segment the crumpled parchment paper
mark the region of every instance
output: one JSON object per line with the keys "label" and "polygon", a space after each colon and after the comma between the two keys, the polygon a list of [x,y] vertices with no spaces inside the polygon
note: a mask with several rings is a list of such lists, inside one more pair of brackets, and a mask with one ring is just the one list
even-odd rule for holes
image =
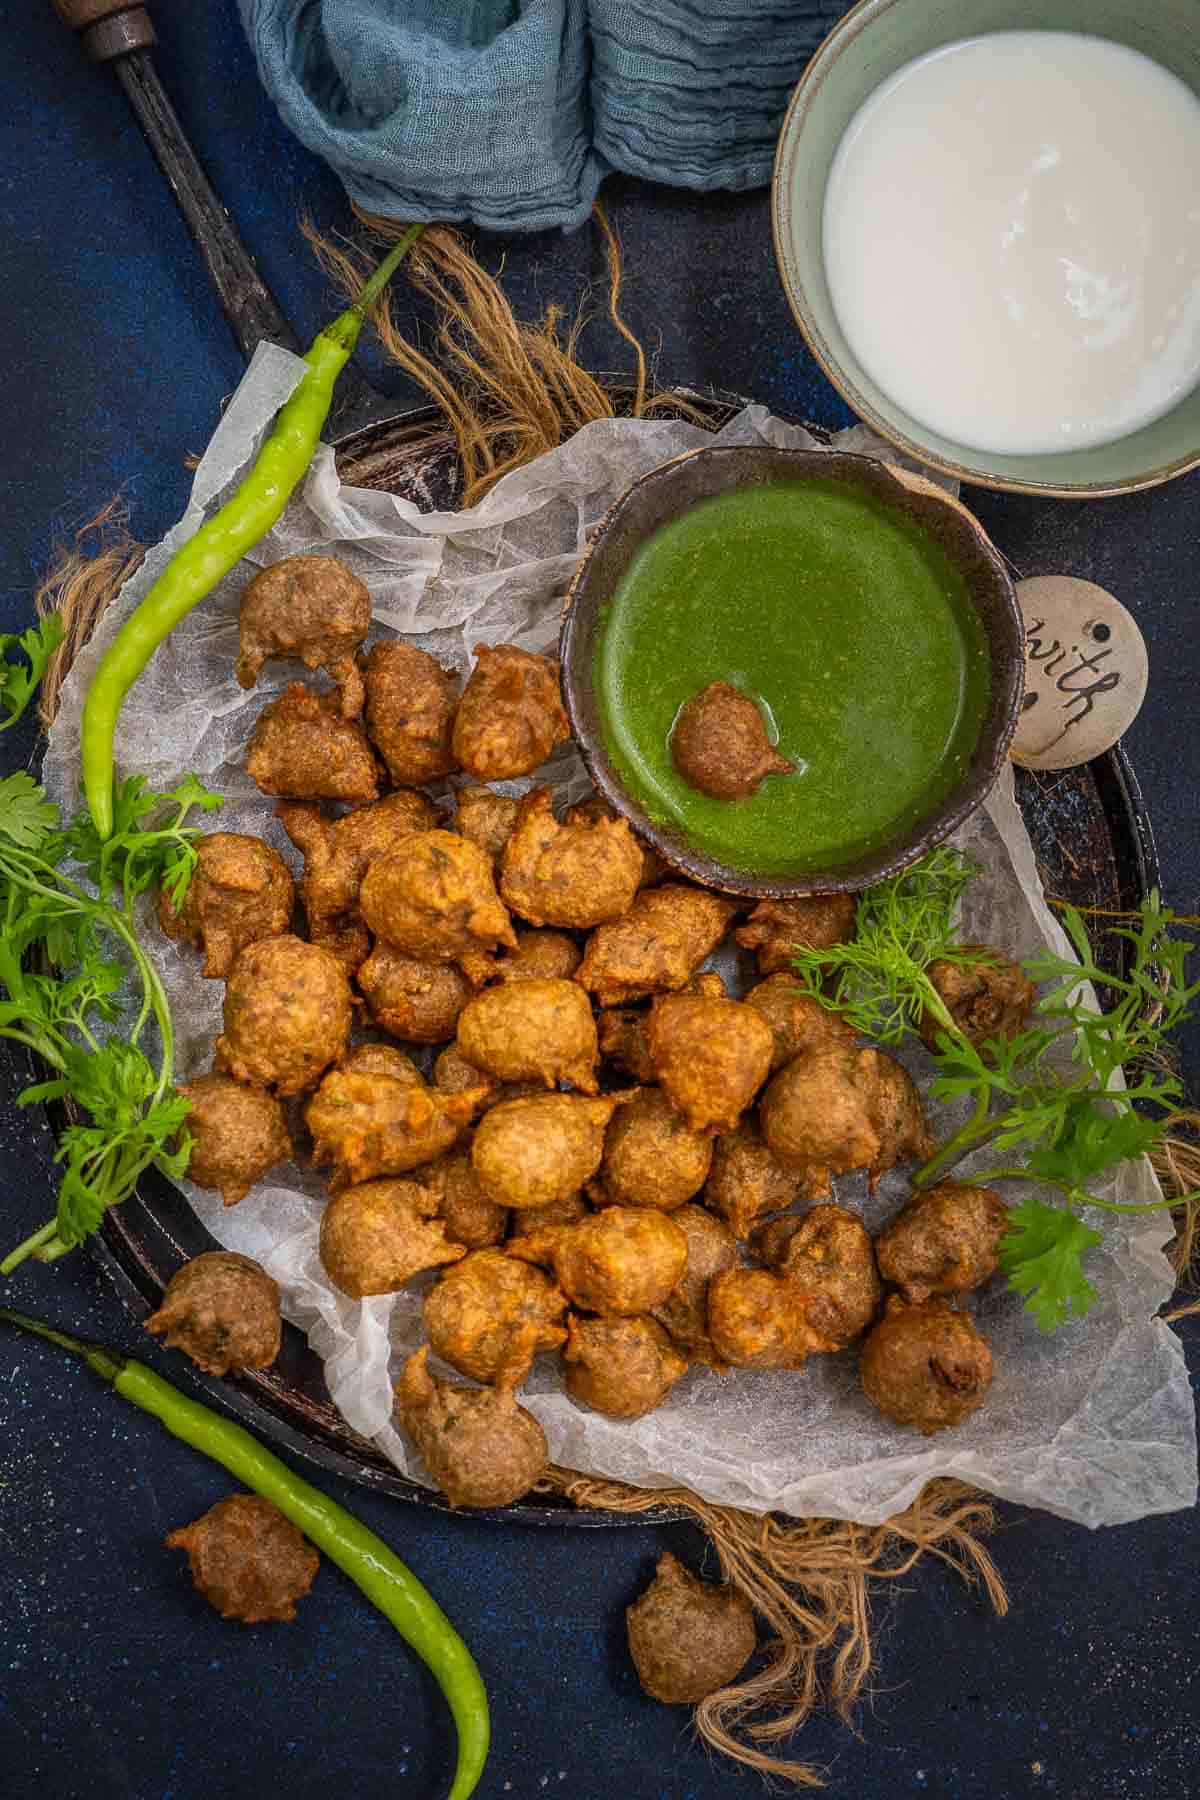
{"label": "crumpled parchment paper", "polygon": [[[1179,1341],[1154,1315],[1172,1290],[1166,1214],[1107,1216],[1104,1243],[1088,1262],[1101,1299],[1088,1317],[1047,1338],[997,1282],[972,1299],[996,1359],[996,1379],[987,1405],[960,1428],[927,1441],[885,1422],[858,1392],[854,1356],[815,1356],[796,1374],[690,1372],[650,1418],[622,1423],[578,1408],[563,1395],[554,1359],[542,1356],[522,1398],[544,1425],[556,1463],[652,1488],[682,1483],[713,1502],[878,1523],[908,1504],[931,1476],[953,1473],[992,1492],[1096,1527],[1187,1506],[1196,1499],[1195,1411]],[[298,551],[335,551],[371,588],[377,633],[400,634],[463,669],[476,641],[511,641],[537,651],[554,646],[562,596],[591,528],[636,476],[712,435],[694,425],[665,421],[601,421],[503,482],[471,512],[426,515],[396,496],[340,486],[331,452],[324,447],[280,524],[163,645],[125,704],[118,741],[119,766],[165,788],[189,768],[228,798],[213,827],[259,833],[298,870],[299,858],[240,764],[255,715],[300,669],[274,663],[249,695],[233,679],[239,593],[254,569]],[[233,1209],[186,1182],[185,1190],[215,1238],[262,1261],[283,1287],[286,1314],[307,1332],[344,1418],[419,1481],[425,1474],[391,1419],[391,1386],[404,1355],[420,1341],[421,1281],[399,1294],[352,1302],[331,1288],[316,1254],[324,1185],[312,1171],[288,1167]],[[233,398],[197,471],[190,508],[120,595],[69,679],[46,759],[45,785],[68,811],[78,806],[78,735],[82,697],[100,651],[172,553],[238,475],[303,366],[284,351],[263,346]],[[967,895],[964,931],[1014,956],[1067,942],[1042,897],[1032,853],[1007,777],[958,838],[984,870]],[[224,984],[200,979],[197,955],[162,938],[146,906],[145,941],[167,988],[176,1022],[180,1080],[206,1069],[219,1025]],[[862,1175],[840,1179],[836,1198],[859,1208],[872,1229],[896,1209],[907,1188],[899,1171],[868,1198]],[[811,445],[809,435],[748,406],[715,441]],[[1145,1163],[1125,1166],[1110,1190],[1115,1197],[1144,1202],[1158,1191]],[[548,778],[578,787],[582,767],[568,746],[548,765]],[[901,1058],[924,1087],[933,1067],[918,1043]],[[859,426],[839,446],[893,454]],[[953,1109],[932,1111],[939,1131],[954,1128]]]}

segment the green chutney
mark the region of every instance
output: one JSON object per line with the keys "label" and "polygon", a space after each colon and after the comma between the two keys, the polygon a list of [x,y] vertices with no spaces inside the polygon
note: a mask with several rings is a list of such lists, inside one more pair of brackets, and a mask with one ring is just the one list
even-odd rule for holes
{"label": "green chutney", "polygon": [[[837,864],[871,851],[919,821],[959,782],[975,745],[990,695],[987,643],[962,576],[933,535],[845,482],[816,479],[741,489],[699,504],[657,531],[638,551],[603,611],[594,670],[606,748],[621,783],[655,823],[675,823],[696,849],[748,873],[784,875]],[[796,766],[794,773],[768,776],[755,794],[734,800],[713,799],[691,787],[674,768],[669,741],[679,710],[700,689],[722,679],[758,700],[771,740]]]}

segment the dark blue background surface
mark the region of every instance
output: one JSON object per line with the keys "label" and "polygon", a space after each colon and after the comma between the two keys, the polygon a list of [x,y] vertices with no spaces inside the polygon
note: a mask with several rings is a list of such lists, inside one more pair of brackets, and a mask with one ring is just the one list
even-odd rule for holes
{"label": "dark blue background surface", "polygon": [[[238,1800],[261,1793],[436,1799],[450,1768],[449,1726],[435,1691],[392,1632],[328,1566],[292,1628],[233,1629],[208,1610],[161,1539],[228,1491],[229,1481],[51,1352],[0,1339],[0,1796],[16,1800]],[[202,448],[241,363],[166,189],[110,80],[87,68],[43,0],[33,0],[0,39],[0,239],[5,247],[0,294],[0,629],[21,624],[53,543],[122,490],[138,537],[155,540],[185,505],[184,453]],[[800,1747],[831,1770],[832,1793],[862,1800],[914,1794],[950,1799],[1181,1800],[1195,1793],[1200,1744],[1195,1626],[1200,1598],[1194,1514],[1095,1535],[1008,1507],[995,1548],[1015,1605],[998,1624],[938,1566],[921,1567],[880,1611],[876,1693],[856,1737],[829,1720],[813,1724]],[[482,1796],[704,1800],[762,1790],[691,1744],[685,1716],[644,1700],[623,1651],[622,1612],[665,1543],[695,1559],[701,1540],[685,1530],[566,1531],[484,1525],[374,1498],[324,1482],[391,1541],[465,1630],[493,1694],[494,1749]],[[1149,495],[1089,506],[977,495],[977,510],[1025,574],[1060,570],[1099,579],[1132,605],[1150,642],[1152,691],[1128,742],[1155,818],[1171,902],[1194,913],[1200,893],[1200,850],[1194,826],[1200,743],[1195,727],[1200,487],[1196,476]],[[625,237],[631,322],[660,349],[663,378],[718,383],[832,425],[845,418],[792,328],[773,268],[765,195],[706,199],[613,182],[605,194]],[[339,187],[283,133],[261,94],[229,0],[162,10],[160,68],[213,179],[302,338],[319,326],[330,302],[293,225],[301,207],[327,225],[347,222]],[[589,234],[480,246],[526,314],[552,298],[571,305],[600,273],[599,252]],[[18,1295],[30,1308],[145,1354],[95,1267],[81,1254],[52,1270],[23,1271]],[[0,1143],[5,1242],[20,1239],[47,1211],[51,1145],[1,1096]],[[625,367],[620,341],[597,327],[586,350],[594,367]],[[381,384],[408,398],[399,378],[375,369]],[[1186,1058],[1195,1086],[1200,1042],[1193,1038]],[[5,756],[30,754],[29,734]]]}

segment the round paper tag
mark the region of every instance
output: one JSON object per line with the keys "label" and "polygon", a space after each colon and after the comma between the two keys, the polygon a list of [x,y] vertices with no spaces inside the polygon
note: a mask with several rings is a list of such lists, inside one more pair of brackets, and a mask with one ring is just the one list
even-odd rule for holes
{"label": "round paper tag", "polygon": [[1144,700],[1148,671],[1147,651],[1140,629],[1127,609],[1105,590],[1088,581],[1065,576],[1041,576],[1017,582],[1016,592],[1025,625],[1026,687],[1022,713],[1010,751],[1014,762],[1033,769],[1054,770],[1076,766],[1108,750],[1133,722]]}

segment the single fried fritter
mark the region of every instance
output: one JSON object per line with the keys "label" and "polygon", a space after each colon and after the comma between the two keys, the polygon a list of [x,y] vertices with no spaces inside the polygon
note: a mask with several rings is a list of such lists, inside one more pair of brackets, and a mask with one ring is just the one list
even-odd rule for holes
{"label": "single fried fritter", "polygon": [[541,1270],[513,1259],[502,1250],[486,1248],[470,1254],[438,1282],[425,1296],[423,1318],[433,1351],[460,1372],[482,1383],[491,1383],[504,1371],[516,1383],[524,1379],[538,1350],[558,1348],[567,1337],[561,1323],[567,1297]]}
{"label": "single fried fritter", "polygon": [[757,1637],[752,1605],[732,1584],[715,1585],[693,1576],[669,1551],[660,1555],[654,1580],[626,1611],[628,1645],[642,1686],[647,1694],[665,1704],[695,1704],[734,1681],[756,1649]]}
{"label": "single fried fritter", "polygon": [[468,785],[457,790],[454,829],[477,845],[497,864],[516,823],[520,804],[517,798],[499,793],[484,785]]}
{"label": "single fried fritter", "polygon": [[764,976],[790,968],[798,948],[821,950],[852,939],[855,934],[856,901],[852,894],[830,893],[799,898],[760,901],[734,935],[741,947],[756,951],[760,974]]}
{"label": "single fried fritter", "polygon": [[605,1007],[619,1005],[650,995],[682,989],[723,937],[738,908],[736,902],[702,890],[673,883],[640,892],[626,916],[592,931],[576,978]]}
{"label": "single fried fritter", "polygon": [[441,1211],[449,1238],[473,1251],[501,1244],[507,1234],[510,1217],[509,1209],[498,1206],[483,1194],[471,1164],[469,1150],[457,1148],[436,1166],[444,1184]]}
{"label": "single fried fritter", "polygon": [[350,804],[375,801],[379,794],[377,761],[360,724],[342,716],[336,694],[318,695],[301,683],[293,683],[258,715],[245,758],[245,769],[264,794],[298,799],[343,801]]}
{"label": "single fried fritter", "polygon": [[452,1094],[470,1091],[476,1096],[475,1102],[476,1116],[505,1097],[503,1084],[472,1065],[463,1058],[454,1044],[450,1044],[439,1054],[434,1063],[433,1084],[440,1091]]}
{"label": "single fried fritter", "polygon": [[769,1270],[737,1267],[722,1271],[711,1279],[708,1290],[708,1329],[714,1351],[721,1361],[733,1366],[763,1369],[799,1369],[811,1353],[838,1348],[816,1327],[809,1315],[810,1298],[799,1284]]}
{"label": "single fried fritter", "polygon": [[745,994],[745,1004],[760,1013],[772,1030],[775,1042],[771,1066],[773,1073],[801,1052],[836,1044],[853,1045],[856,1040],[856,1032],[839,1014],[821,1005],[819,1001],[799,989],[793,975],[781,971],[758,983]]}
{"label": "single fried fritter", "polygon": [[450,1241],[440,1212],[443,1195],[441,1179],[432,1173],[425,1180],[375,1179],[347,1187],[331,1199],[321,1218],[319,1246],[320,1259],[333,1285],[352,1298],[395,1292],[420,1271],[458,1261],[468,1254],[464,1245]]}
{"label": "single fried fritter", "polygon": [[350,812],[335,820],[324,819],[316,804],[282,801],[276,811],[289,837],[305,856],[305,872],[299,885],[312,940],[332,949],[351,969],[358,967],[370,952],[370,939],[358,913],[358,895],[363,875],[372,862],[391,853],[412,833],[435,828],[438,816],[424,795],[404,790]]}
{"label": "single fried fritter", "polygon": [[543,1206],[578,1192],[597,1171],[603,1152],[605,1127],[617,1107],[629,1096],[620,1093],[596,1098],[573,1094],[550,1094],[505,1101],[491,1107],[478,1124],[472,1145],[472,1164],[486,1194],[498,1204],[522,1208]]}
{"label": "single fried fritter", "polygon": [[[598,791],[593,790],[586,798],[568,807],[563,816],[564,825],[593,825],[603,820],[614,821],[622,817]],[[650,844],[638,840],[643,857],[643,867],[639,887],[655,885],[671,874],[671,867]]]}
{"label": "single fried fritter", "polygon": [[533,924],[585,929],[622,917],[633,903],[643,870],[643,854],[626,821],[603,819],[595,823],[559,824],[553,815],[550,789],[542,786],[522,799],[515,828],[505,847],[501,862],[500,892],[508,905]]}
{"label": "single fried fritter", "polygon": [[656,1209],[611,1206],[570,1226],[547,1227],[509,1240],[507,1254],[553,1268],[560,1286],[574,1305],[592,1311],[630,1315],[648,1313],[663,1303],[677,1285],[686,1268],[688,1239],[670,1216]]}
{"label": "single fried fritter", "polygon": [[204,977],[226,979],[238,953],[249,943],[286,933],[295,901],[291,874],[276,850],[254,836],[219,832],[200,837],[196,842],[197,863],[179,912],[165,889],[159,891],[157,906],[159,925],[170,939],[184,939],[205,953]]}
{"label": "single fried fritter", "polygon": [[613,1316],[587,1317],[572,1313],[568,1319],[567,1342],[563,1351],[564,1386],[571,1399],[613,1418],[632,1419],[644,1416],[659,1407],[677,1381],[686,1373],[689,1365],[663,1329],[650,1318]]}
{"label": "single fried fritter", "polygon": [[921,1302],[935,1295],[948,1295],[972,1291],[997,1271],[1000,1242],[1009,1225],[1008,1208],[993,1189],[946,1181],[911,1196],[897,1215],[878,1234],[875,1246],[879,1269],[884,1280],[900,1288],[909,1302]]}
{"label": "single fried fritter", "polygon": [[373,1023],[396,1038],[424,1044],[443,1043],[455,1033],[460,1015],[475,990],[454,963],[423,961],[406,955],[381,941],[356,971],[356,983],[364,996]]}
{"label": "single fried fritter", "polygon": [[925,1437],[961,1422],[982,1405],[994,1377],[991,1350],[969,1316],[954,1311],[946,1299],[936,1298],[914,1306],[893,1294],[884,1315],[863,1343],[859,1365],[861,1385],[868,1398],[896,1424],[916,1427]]}
{"label": "single fried fritter", "polygon": [[[652,1084],[658,1081],[657,1069],[651,1057],[648,1040],[650,1009],[645,1007],[613,1007],[601,1011],[597,1023],[601,1057],[614,1063],[640,1084]],[[725,984],[718,973],[703,971],[690,979],[681,992],[715,998],[727,998]]]}
{"label": "single fried fritter", "polygon": [[348,1041],[351,1019],[351,994],[344,966],[327,950],[287,934],[249,945],[238,956],[228,978],[224,1000],[224,1029],[216,1044],[215,1066],[242,1081],[271,1088],[285,1098],[315,1086],[323,1071],[341,1055]]}
{"label": "single fried fritter", "polygon": [[730,800],[753,794],[769,774],[793,772],[796,764],[781,755],[770,742],[761,710],[752,698],[725,681],[714,681],[691,697],[681,709],[671,734],[670,749],[676,770],[690,786],[715,798]]}
{"label": "single fried fritter", "polygon": [[[962,949],[983,952],[990,960],[964,963],[938,959],[929,965],[927,974],[959,1030],[977,1047],[990,1038],[1011,1039],[1025,1028],[1036,997],[1036,988],[1017,963],[1002,957],[986,946],[971,944]],[[920,1035],[931,1048],[936,1047],[937,1033],[945,1029],[932,1013],[926,1012],[920,1021]]]}
{"label": "single fried fritter", "polygon": [[716,1141],[711,1172],[702,1197],[705,1204],[725,1218],[736,1239],[745,1239],[758,1219],[768,1213],[784,1210],[798,1198],[801,1184],[798,1172],[779,1160],[771,1151],[752,1116],[745,1117],[735,1131],[721,1135]]}
{"label": "single fried fritter", "polygon": [[271,1168],[292,1156],[293,1150],[282,1103],[263,1088],[247,1085],[215,1071],[179,1087],[179,1094],[191,1104],[185,1126],[193,1141],[186,1175],[200,1187],[219,1191],[227,1207],[238,1203]]}
{"label": "single fried fritter", "polygon": [[886,1053],[873,1048],[855,1050],[847,1046],[835,1045],[797,1055],[772,1080],[759,1107],[763,1135],[776,1157],[797,1169],[806,1198],[822,1198],[831,1191],[831,1176],[859,1169],[868,1169],[872,1188],[882,1173],[904,1160],[929,1155],[933,1147],[922,1113],[920,1098],[905,1070]]}
{"label": "single fried fritter", "polygon": [[168,1533],[164,1547],[186,1551],[194,1586],[223,1618],[253,1624],[270,1621],[294,1621],[297,1602],[309,1592],[320,1566],[318,1552],[272,1502],[257,1494],[237,1494],[219,1502],[193,1523]]}
{"label": "single fried fritter", "polygon": [[684,1231],[688,1245],[687,1263],[683,1275],[667,1299],[653,1309],[652,1315],[674,1341],[691,1359],[721,1366],[708,1333],[708,1290],[712,1278],[723,1270],[738,1266],[737,1245],[730,1229],[701,1206],[688,1204],[674,1211],[671,1218]]}
{"label": "single fried fritter", "polygon": [[323,668],[341,689],[340,710],[345,718],[357,718],[363,707],[363,684],[354,658],[371,625],[371,598],[366,586],[333,556],[297,554],[261,570],[242,591],[239,620],[240,643],[235,675],[242,689],[254,688],[263,663],[275,657],[297,657],[310,671]]}
{"label": "single fried fritter", "polygon": [[457,1022],[457,1049],[466,1060],[505,1081],[541,1080],[548,1089],[566,1080],[588,1095],[597,1093],[596,1067],[598,1052],[596,1027],[587,996],[574,981],[558,979],[527,979],[486,988],[466,1004]]}
{"label": "single fried fritter", "polygon": [[511,921],[496,892],[489,858],[474,844],[456,834],[439,829],[410,836],[392,854],[373,863],[362,880],[359,897],[361,913],[374,934],[410,956],[431,961],[452,961],[502,945],[515,949],[516,940]]}
{"label": "single fried fritter", "polygon": [[329,1185],[335,1190],[380,1176],[402,1174],[434,1160],[453,1145],[476,1111],[477,1095],[469,1090],[451,1095],[428,1086],[407,1056],[389,1046],[363,1045],[349,1050],[337,1068],[327,1073],[307,1107],[305,1117],[313,1138],[313,1164],[334,1166]]}
{"label": "single fried fritter", "polygon": [[660,1090],[652,1088],[636,1094],[617,1111],[607,1129],[599,1180],[606,1202],[650,1206],[668,1210],[681,1206],[701,1189],[708,1175],[713,1153],[712,1138],[691,1129],[667,1096]]}
{"label": "single fried fritter", "polygon": [[450,744],[453,721],[458,698],[456,681],[431,655],[408,643],[395,640],[375,643],[362,665],[366,692],[365,727],[397,787],[418,787],[448,774],[455,766]]}
{"label": "single fried fritter", "polygon": [[236,1252],[216,1251],[203,1253],[183,1265],[169,1281],[159,1308],[146,1322],[147,1332],[164,1337],[168,1347],[181,1350],[202,1370],[217,1377],[246,1369],[265,1369],[276,1359],[281,1343],[280,1289],[257,1262]]}
{"label": "single fried fritter", "polygon": [[773,1031],[760,1013],[738,1001],[674,993],[656,1001],[650,1012],[647,1045],[663,1089],[694,1131],[731,1131],[768,1077],[774,1048]]}
{"label": "single fried fritter", "polygon": [[859,1216],[834,1204],[820,1204],[799,1216],[792,1215],[766,1224],[755,1235],[752,1246],[758,1256],[780,1274],[796,1282],[807,1296],[806,1317],[821,1335],[839,1347],[849,1344],[867,1328],[881,1305],[882,1291],[870,1238]]}
{"label": "single fried fritter", "polygon": [[514,951],[496,958],[495,970],[498,979],[508,982],[532,979],[569,980],[578,968],[582,954],[577,944],[561,932],[550,929],[530,929],[517,931],[517,945]]}
{"label": "single fried fritter", "polygon": [[570,736],[570,728],[562,703],[557,665],[546,657],[529,653],[511,645],[475,646],[476,661],[459,704],[453,728],[453,752],[460,765],[483,781],[511,779],[531,773],[548,758],[554,748]]}
{"label": "single fried fritter", "polygon": [[397,1417],[414,1441],[432,1479],[454,1506],[507,1506],[528,1492],[546,1469],[548,1450],[544,1432],[533,1416],[516,1403],[512,1382],[505,1380],[492,1387],[470,1389],[437,1380],[427,1372],[428,1346],[423,1346],[408,1358],[396,1389]]}

